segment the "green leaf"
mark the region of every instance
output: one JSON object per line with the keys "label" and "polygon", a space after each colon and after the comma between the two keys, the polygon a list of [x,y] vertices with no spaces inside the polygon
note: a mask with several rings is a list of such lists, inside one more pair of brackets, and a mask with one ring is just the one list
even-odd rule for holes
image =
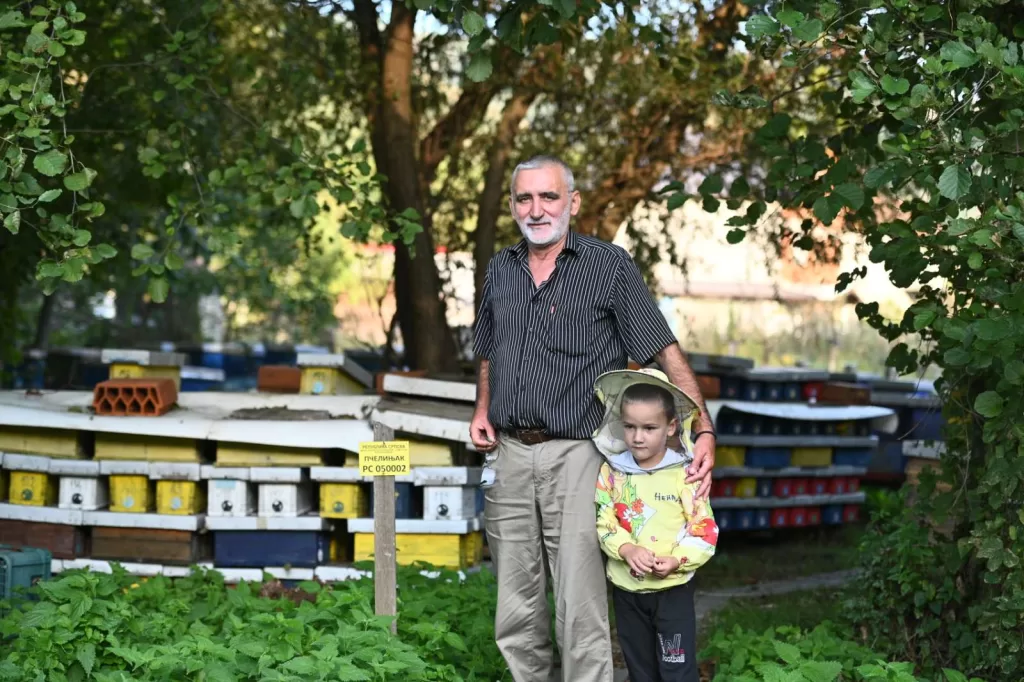
{"label": "green leaf", "polygon": [[184,260],[178,253],[169,253],[165,256],[164,263],[167,269],[172,271],[181,269],[184,265]]}
{"label": "green leaf", "polygon": [[157,90],[153,92],[152,98],[154,102],[158,103],[165,99],[167,92],[163,90]]}
{"label": "green leaf", "polygon": [[959,236],[968,232],[974,228],[975,224],[973,220],[956,218],[950,221],[948,228],[948,232],[950,236]]}
{"label": "green leaf", "polygon": [[698,190],[700,194],[716,194],[722,192],[724,185],[723,180],[720,174],[715,174],[705,177]]}
{"label": "green leaf", "polygon": [[794,10],[786,9],[779,12],[776,17],[781,24],[788,27],[793,28],[805,20],[805,15],[801,12]]}
{"label": "green leaf", "polygon": [[86,676],[91,675],[93,667],[95,663],[96,653],[94,644],[90,643],[85,643],[78,648],[76,655],[76,659],[82,666],[85,671]]}
{"label": "green leaf", "polygon": [[668,197],[667,207],[670,212],[677,209],[684,205],[687,199],[687,195],[682,192],[678,192]]}
{"label": "green leaf", "polygon": [[467,77],[474,82],[482,82],[486,80],[491,76],[493,69],[490,54],[486,52],[481,51],[473,54],[465,72]]}
{"label": "green leaf", "polygon": [[917,313],[914,317],[913,324],[916,331],[922,330],[930,326],[938,316],[936,311],[932,310],[927,310]]}
{"label": "green leaf", "polygon": [[1012,226],[1012,232],[1017,239],[1024,246],[1024,224],[1017,223]]}
{"label": "green leaf", "polygon": [[778,23],[771,18],[765,15],[755,15],[746,21],[745,28],[747,35],[756,40],[766,36],[773,36],[778,34],[780,30]]}
{"label": "green leaf", "polygon": [[36,170],[44,175],[51,177],[56,176],[63,172],[67,164],[67,156],[54,148],[49,151],[36,155],[33,161],[33,166]]}
{"label": "green leaf", "polygon": [[895,178],[895,174],[887,166],[877,166],[868,170],[865,174],[863,180],[865,187],[872,189],[878,189],[890,183]]}
{"label": "green leaf", "polygon": [[836,187],[833,191],[833,195],[842,199],[844,205],[855,211],[860,209],[863,205],[865,198],[863,189],[858,185],[851,183],[845,183]]}
{"label": "green leaf", "polygon": [[109,259],[114,257],[118,254],[117,249],[110,245],[105,243],[102,243],[94,247],[93,251],[99,255],[102,259]]}
{"label": "green leaf", "polygon": [[84,247],[91,241],[92,235],[88,230],[82,229],[76,229],[72,239],[73,244],[78,247]]}
{"label": "green leaf", "polygon": [[863,103],[874,92],[876,87],[873,81],[863,72],[858,70],[854,72],[851,78],[851,92],[853,99],[856,103]]}
{"label": "green leaf", "polygon": [[979,338],[985,341],[999,341],[1010,337],[1014,331],[1013,322],[1005,316],[994,319],[987,319],[981,320],[974,325],[975,332]]}
{"label": "green leaf", "polygon": [[793,37],[804,42],[814,42],[820,37],[824,28],[823,23],[817,18],[804,21],[793,28]]}
{"label": "green leaf", "polygon": [[50,41],[47,46],[47,51],[51,56],[60,58],[66,54],[66,49],[62,43],[55,41]]}
{"label": "green leaf", "polygon": [[781,138],[788,134],[792,119],[788,114],[781,113],[774,116],[759,129],[758,135],[768,138]]}
{"label": "green leaf", "polygon": [[831,201],[828,197],[821,197],[814,202],[812,209],[815,216],[823,225],[827,226],[832,224],[835,220],[838,214],[839,210],[835,202]]}
{"label": "green leaf", "polygon": [[310,656],[302,656],[289,660],[281,667],[299,675],[313,675],[317,671],[316,659]]}
{"label": "green leaf", "polygon": [[13,234],[17,235],[19,231],[21,222],[21,216],[20,211],[17,210],[10,213],[4,220],[4,227]]}
{"label": "green leaf", "polygon": [[808,682],[834,682],[843,671],[843,667],[841,663],[832,661],[805,661],[800,666],[799,671]]}
{"label": "green leaf", "polygon": [[951,41],[943,44],[940,53],[941,58],[945,61],[952,63],[956,69],[969,67],[976,63],[978,58],[973,49],[962,42],[956,41]]}
{"label": "green leaf", "polygon": [[744,230],[738,228],[734,228],[727,233],[726,237],[728,243],[732,245],[737,244],[741,242],[745,239],[747,232]]}
{"label": "green leaf", "polygon": [[91,184],[97,174],[95,170],[87,168],[82,171],[71,174],[65,177],[63,182],[65,187],[70,190],[78,192],[87,189]]}
{"label": "green leaf", "polygon": [[1024,384],[1024,361],[1018,360],[1013,360],[1008,362],[1005,369],[1005,377],[1011,384],[1018,385]]}
{"label": "green leaf", "polygon": [[23,15],[18,11],[12,10],[0,15],[0,30],[22,27],[26,26]]}
{"label": "green leaf", "polygon": [[956,367],[965,366],[970,363],[972,357],[969,351],[962,348],[954,348],[947,351],[944,355],[944,360],[947,365]]}
{"label": "green leaf", "polygon": [[886,93],[892,95],[901,95],[907,93],[910,88],[910,84],[908,80],[904,78],[895,78],[888,74],[881,79],[881,86]]}
{"label": "green leaf", "polygon": [[938,188],[942,196],[948,199],[955,201],[966,195],[972,185],[972,177],[968,170],[961,165],[957,164],[948,166],[941,175],[938,182]]}
{"label": "green leaf", "polygon": [[169,285],[168,280],[164,277],[156,277],[149,280],[148,288],[148,292],[151,299],[157,303],[163,303],[166,299],[169,292]]}
{"label": "green leaf", "polygon": [[150,258],[154,255],[154,250],[150,245],[143,243],[137,243],[132,247],[131,254],[132,259],[137,260],[146,260]]}
{"label": "green leaf", "polygon": [[19,204],[16,197],[12,194],[2,194],[0,197],[0,211],[5,213],[18,208]]}
{"label": "green leaf", "polygon": [[772,643],[775,650],[780,659],[790,665],[794,665],[801,661],[801,655],[799,649],[795,646],[779,641],[773,641]]}
{"label": "green leaf", "polygon": [[968,258],[968,265],[971,269],[975,270],[979,270],[983,265],[983,255],[979,252],[975,252],[970,254]]}
{"label": "green leaf", "polygon": [[444,638],[445,642],[451,647],[460,651],[468,651],[468,650],[462,638],[456,632],[446,632]]}
{"label": "green leaf", "polygon": [[75,29],[69,32],[62,40],[66,45],[77,46],[84,44],[86,35],[84,31]]}
{"label": "green leaf", "polygon": [[48,190],[38,197],[38,201],[42,203],[48,203],[53,201],[60,197],[63,191],[59,189],[52,189]]}
{"label": "green leaf", "polygon": [[974,405],[974,409],[977,413],[986,418],[994,418],[999,416],[1003,411],[1005,402],[1002,396],[996,391],[986,391],[978,396]]}
{"label": "green leaf", "polygon": [[465,9],[462,20],[462,26],[465,32],[470,36],[474,36],[482,32],[486,27],[486,23],[483,17],[474,11]]}
{"label": "green leaf", "polygon": [[576,14],[576,0],[555,0],[555,6],[562,19],[569,19]]}

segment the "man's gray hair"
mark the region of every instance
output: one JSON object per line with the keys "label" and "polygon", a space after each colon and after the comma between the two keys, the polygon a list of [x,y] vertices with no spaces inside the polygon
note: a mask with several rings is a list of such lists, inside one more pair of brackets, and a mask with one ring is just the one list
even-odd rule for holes
{"label": "man's gray hair", "polygon": [[533,170],[545,167],[558,166],[562,171],[569,195],[575,190],[574,181],[574,175],[572,170],[567,163],[558,157],[553,155],[537,155],[517,165],[513,172],[510,187],[510,194],[514,197],[514,190],[517,177],[521,170]]}

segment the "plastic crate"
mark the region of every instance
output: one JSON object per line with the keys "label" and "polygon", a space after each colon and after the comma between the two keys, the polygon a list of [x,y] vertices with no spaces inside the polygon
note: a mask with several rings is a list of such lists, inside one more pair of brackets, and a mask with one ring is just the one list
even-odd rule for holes
{"label": "plastic crate", "polygon": [[26,547],[19,549],[14,549],[3,544],[0,548],[0,588],[2,592],[0,599],[8,600],[16,596],[19,591],[30,588],[41,580],[48,580],[51,576],[52,553],[44,549]]}
{"label": "plastic crate", "polygon": [[756,468],[775,469],[784,468],[790,466],[791,450],[786,448],[751,447],[747,449],[745,466]]}
{"label": "plastic crate", "polygon": [[836,448],[833,453],[832,463],[836,466],[850,466],[860,468],[866,468],[870,463],[875,451],[875,448]]}

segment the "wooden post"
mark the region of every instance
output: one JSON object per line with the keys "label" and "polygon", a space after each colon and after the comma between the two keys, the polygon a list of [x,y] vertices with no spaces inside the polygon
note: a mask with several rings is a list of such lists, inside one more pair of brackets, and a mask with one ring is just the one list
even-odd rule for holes
{"label": "wooden post", "polygon": [[[397,613],[396,513],[395,508],[395,476],[373,476],[374,507],[373,511],[374,549],[375,614],[395,617]],[[380,442],[392,441],[394,437],[393,429],[378,423],[373,422],[374,440]],[[397,629],[397,619],[391,625],[393,634]]]}

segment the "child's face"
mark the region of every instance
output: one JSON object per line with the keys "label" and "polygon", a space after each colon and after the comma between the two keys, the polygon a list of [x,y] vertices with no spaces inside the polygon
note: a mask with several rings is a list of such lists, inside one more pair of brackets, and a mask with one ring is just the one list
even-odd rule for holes
{"label": "child's face", "polygon": [[637,463],[643,465],[646,461],[655,466],[663,457],[667,447],[667,439],[676,433],[676,420],[668,418],[662,405],[658,402],[634,402],[621,405],[622,421],[626,443]]}

